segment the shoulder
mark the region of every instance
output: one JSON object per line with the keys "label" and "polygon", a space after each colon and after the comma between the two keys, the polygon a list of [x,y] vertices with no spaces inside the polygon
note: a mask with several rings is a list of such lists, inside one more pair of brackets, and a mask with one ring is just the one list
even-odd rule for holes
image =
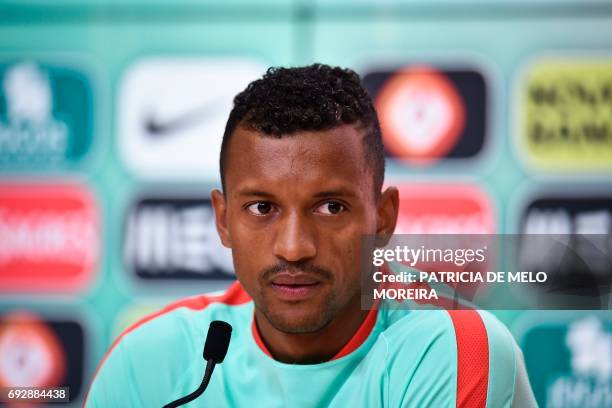
{"label": "shoulder", "polygon": [[144,317],[124,330],[111,347],[120,342],[129,338],[133,339],[153,333],[162,334],[158,332],[165,328],[177,330],[184,328],[193,328],[202,329],[201,323],[214,320],[231,320],[240,310],[241,306],[248,304],[251,299],[237,280],[223,292],[194,296],[178,300],[155,312]]}
{"label": "shoulder", "polygon": [[[235,282],[224,293],[194,296],[176,301],[156,312],[146,316],[130,326],[119,335],[101,361],[94,375],[87,402],[98,400],[107,401],[122,392],[128,394],[145,388],[150,393],[157,391],[168,392],[167,387],[172,385],[164,383],[164,379],[181,377],[194,363],[193,356],[201,354],[209,323],[214,320],[224,320],[233,323],[250,318],[249,307],[251,300],[239,283]],[[123,402],[128,396],[122,395]],[[196,362],[201,366],[201,360]]]}
{"label": "shoulder", "polygon": [[398,383],[394,385],[406,394],[411,394],[411,402],[417,397],[419,402],[425,405],[451,406],[484,406],[488,403],[494,406],[506,406],[512,399],[516,366],[516,343],[505,325],[489,312],[473,310],[417,310],[413,311],[392,311],[388,326],[381,335],[388,344],[388,365],[390,379],[393,384],[393,378],[408,378],[408,382]]}
{"label": "shoulder", "polygon": [[[415,344],[425,347],[430,354],[439,348],[446,348],[445,356],[449,358],[464,359],[472,364],[479,363],[486,366],[489,355],[493,354],[497,363],[504,362],[505,367],[513,367],[516,356],[516,343],[512,335],[505,325],[491,313],[483,310],[437,310],[396,310],[386,313],[387,324],[382,333],[386,340],[396,345],[390,349],[404,352],[403,348],[414,348]],[[449,348],[454,349],[455,353],[448,353]]]}
{"label": "shoulder", "polygon": [[142,318],[123,331],[112,344],[107,355],[122,342],[124,349],[137,348],[139,354],[146,354],[147,349],[159,352],[165,346],[175,346],[177,342],[182,342],[181,346],[186,346],[185,342],[190,343],[194,341],[201,345],[209,323],[214,320],[222,320],[231,321],[237,319],[240,314],[244,314],[242,306],[252,301],[237,280],[223,292],[193,296],[176,301],[157,311]]}

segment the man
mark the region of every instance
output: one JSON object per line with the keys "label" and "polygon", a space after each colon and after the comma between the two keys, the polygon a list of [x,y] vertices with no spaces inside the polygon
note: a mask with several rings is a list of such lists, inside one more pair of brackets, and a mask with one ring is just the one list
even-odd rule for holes
{"label": "man", "polygon": [[137,323],[121,335],[103,361],[86,400],[87,407],[156,407],[195,391],[203,376],[202,344],[209,322],[222,319],[234,327],[226,360],[216,369],[206,392],[188,406],[225,407],[362,407],[494,407],[535,405],[525,372],[521,353],[509,332],[490,314],[473,311],[398,311],[381,306],[370,311],[361,310],[360,247],[362,234],[393,234],[400,200],[394,187],[383,190],[384,156],[378,120],[371,100],[353,71],[316,64],[308,67],[271,69],[236,97],[223,138],[220,165],[223,191],[212,191],[217,229],[223,245],[231,249],[238,280],[223,295],[186,298]]}

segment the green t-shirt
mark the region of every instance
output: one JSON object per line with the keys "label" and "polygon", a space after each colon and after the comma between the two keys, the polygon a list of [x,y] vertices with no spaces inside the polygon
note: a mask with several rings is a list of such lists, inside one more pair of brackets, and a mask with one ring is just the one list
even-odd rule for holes
{"label": "green t-shirt", "polygon": [[215,296],[203,295],[181,300],[133,325],[116,340],[99,367],[85,402],[85,407],[160,407],[195,390],[202,380],[205,365],[202,350],[209,323],[214,320],[224,320],[233,326],[231,342],[224,362],[216,367],[206,392],[184,407],[436,407],[531,407],[536,405],[525,371],[522,354],[508,330],[490,313],[471,310],[454,311],[436,310],[399,310],[380,303],[378,308],[370,312],[354,336],[333,359],[324,363],[300,365],[281,363],[272,358],[261,341],[254,322],[254,302],[236,281],[225,293]]}

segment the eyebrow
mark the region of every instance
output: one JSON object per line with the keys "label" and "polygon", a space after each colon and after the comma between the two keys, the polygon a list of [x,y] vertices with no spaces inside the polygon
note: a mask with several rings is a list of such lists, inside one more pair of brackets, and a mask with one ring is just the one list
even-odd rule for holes
{"label": "eyebrow", "polygon": [[245,189],[239,190],[237,194],[240,196],[254,196],[261,197],[272,198],[275,196],[274,195],[265,191],[261,190],[246,188]]}
{"label": "eyebrow", "polygon": [[[355,193],[348,189],[337,189],[335,190],[328,190],[319,192],[313,195],[314,198],[335,197],[355,197]],[[252,196],[270,198],[275,198],[274,194],[261,190],[246,188],[245,189],[239,190],[237,194],[240,196],[245,196],[250,197]]]}
{"label": "eyebrow", "polygon": [[351,190],[347,189],[338,189],[336,190],[329,190],[320,192],[315,194],[314,197],[316,198],[320,198],[333,196],[350,197],[355,197],[355,193]]}

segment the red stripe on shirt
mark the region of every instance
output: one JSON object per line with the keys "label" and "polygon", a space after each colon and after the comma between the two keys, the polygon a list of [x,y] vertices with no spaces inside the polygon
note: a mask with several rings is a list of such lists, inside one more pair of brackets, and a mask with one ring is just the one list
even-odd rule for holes
{"label": "red stripe on shirt", "polygon": [[[377,319],[377,307],[378,301],[376,301],[355,333],[351,338],[329,361],[335,360],[345,356],[351,353],[355,350],[362,344],[363,344],[372,331]],[[269,350],[263,341],[258,329],[254,314],[251,327],[253,337],[256,343],[259,347],[268,357],[273,358],[273,357]]]}
{"label": "red stripe on shirt", "polygon": [[[202,310],[211,304],[216,303],[220,303],[228,305],[240,305],[248,302],[252,300],[250,296],[246,292],[238,281],[234,281],[224,293],[215,296],[207,295],[199,295],[179,300],[165,307],[159,311],[155,312],[144,317],[128,327],[118,336],[104,356],[97,368],[92,379],[92,384],[95,379],[100,369],[113,350],[122,339],[126,335],[144,324],[156,318],[164,315],[182,307],[197,311]],[[86,402],[91,384],[83,401],[83,407]]]}
{"label": "red stripe on shirt", "polygon": [[487,332],[483,321],[479,313],[474,310],[448,310],[455,332],[457,347],[457,390],[456,407],[461,408],[486,408],[489,370],[489,352]]}
{"label": "red stripe on shirt", "polygon": [[255,316],[255,312],[254,310],[251,328],[253,337],[256,343],[259,347],[268,357],[273,358],[270,352],[260,336],[258,327],[257,326]]}
{"label": "red stripe on shirt", "polygon": [[338,353],[330,359],[333,360],[343,357],[351,353],[364,343],[372,331],[376,322],[378,313],[378,299],[376,302],[368,312],[363,322],[352,338],[346,343]]}

